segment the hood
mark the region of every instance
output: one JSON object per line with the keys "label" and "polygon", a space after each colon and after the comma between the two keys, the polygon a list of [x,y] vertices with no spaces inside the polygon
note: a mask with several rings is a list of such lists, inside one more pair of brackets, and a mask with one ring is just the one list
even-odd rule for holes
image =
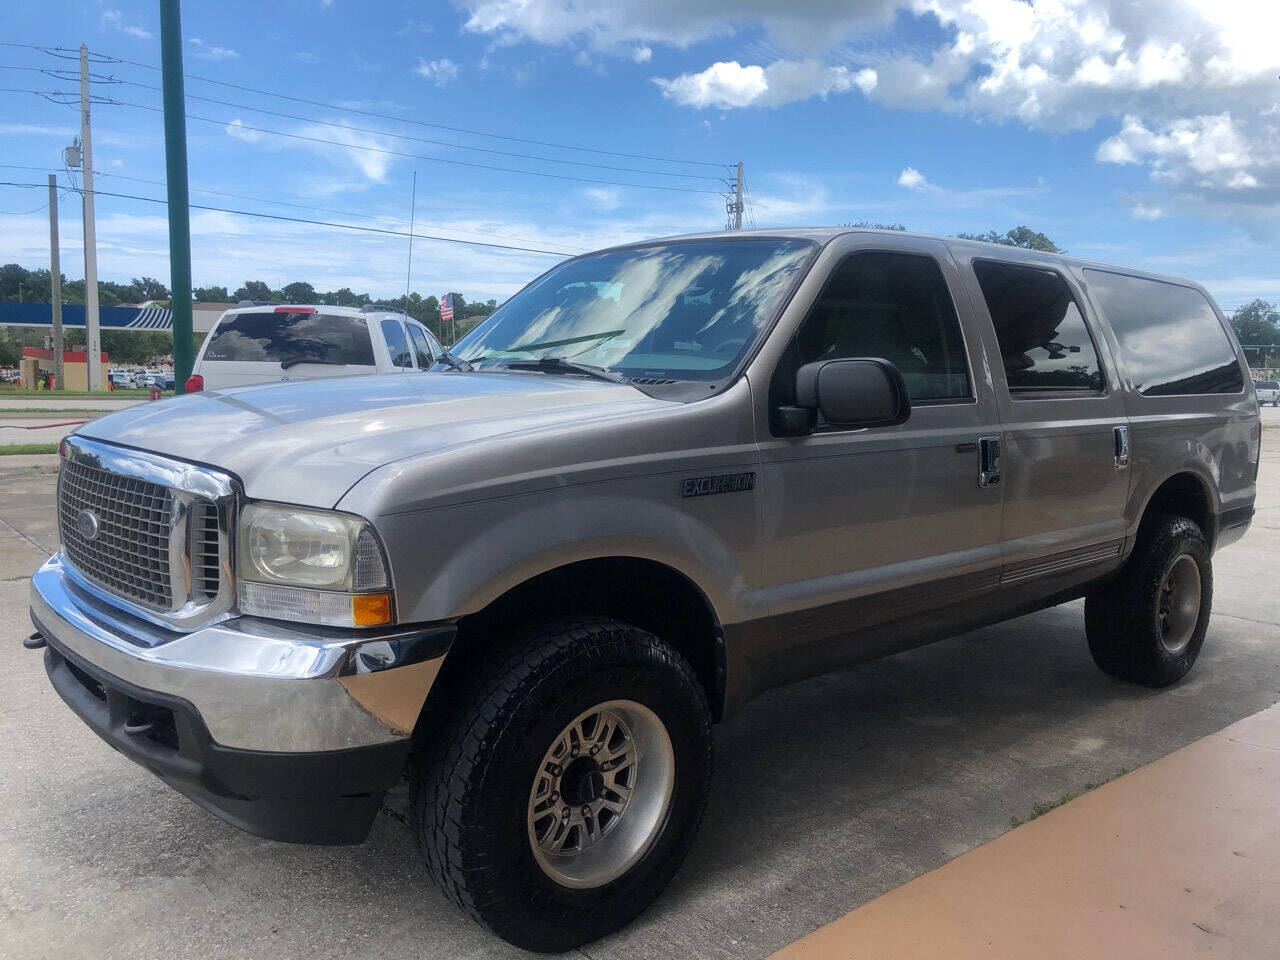
{"label": "hood", "polygon": [[627,385],[538,373],[443,372],[417,373],[295,381],[200,393],[135,406],[91,421],[76,431],[82,435],[220,468],[237,476],[251,498],[329,507],[366,474],[382,465],[455,446],[585,420],[622,416],[671,405]]}

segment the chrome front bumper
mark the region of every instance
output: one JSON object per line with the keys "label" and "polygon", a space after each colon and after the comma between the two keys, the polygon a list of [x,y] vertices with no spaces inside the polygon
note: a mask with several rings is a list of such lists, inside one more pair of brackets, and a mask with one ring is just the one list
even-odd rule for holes
{"label": "chrome front bumper", "polygon": [[53,647],[130,686],[187,702],[193,708],[216,744],[231,749],[285,753],[334,751],[399,743],[407,741],[456,631],[451,624],[360,632],[318,627],[300,627],[247,617],[227,620],[190,633],[176,633],[123,612],[80,588],[64,569],[61,556],[54,556],[32,576],[30,594],[31,619]]}

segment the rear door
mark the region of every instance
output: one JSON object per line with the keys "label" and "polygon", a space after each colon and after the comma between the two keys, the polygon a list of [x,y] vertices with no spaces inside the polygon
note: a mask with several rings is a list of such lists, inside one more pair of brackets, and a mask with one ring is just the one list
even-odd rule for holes
{"label": "rear door", "polygon": [[1004,583],[1013,583],[1117,561],[1122,552],[1130,477],[1125,452],[1129,427],[1123,394],[1105,343],[1087,309],[1087,301],[1068,274],[1052,262],[1019,261],[961,255],[962,267],[989,346],[1004,437]]}
{"label": "rear door", "polygon": [[392,371],[410,371],[414,368],[413,351],[403,322],[396,318],[385,318],[380,321],[380,328]]}
{"label": "rear door", "polygon": [[225,314],[209,335],[203,348],[197,371],[203,376],[206,390],[286,380],[369,374],[377,371],[367,317],[325,312],[313,307],[278,307],[267,309]]}
{"label": "rear door", "polygon": [[418,369],[426,372],[435,362],[438,356],[433,351],[425,330],[417,324],[410,322],[408,328],[413,347]]}

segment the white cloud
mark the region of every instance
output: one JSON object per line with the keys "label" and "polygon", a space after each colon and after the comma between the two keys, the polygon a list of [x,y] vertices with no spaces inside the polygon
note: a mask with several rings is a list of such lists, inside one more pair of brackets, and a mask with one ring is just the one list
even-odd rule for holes
{"label": "white cloud", "polygon": [[799,61],[778,60],[766,67],[755,65],[744,66],[736,61],[718,62],[698,73],[686,74],[670,79],[654,78],[664,96],[682,105],[698,108],[734,108],[748,106],[777,106],[815,96],[825,96],[857,88],[867,94],[876,87],[877,71],[867,68],[854,72],[843,66],[828,66],[813,60]]}
{"label": "white cloud", "polygon": [[239,53],[233,49],[208,45],[200,38],[189,38],[188,43],[192,45],[195,49],[192,54],[195,58],[214,61],[219,61],[239,58]]}
{"label": "white cloud", "polygon": [[[1099,135],[1099,162],[1141,164],[1170,196],[1164,206],[1189,203],[1215,215],[1251,224],[1280,223],[1280,106],[1276,99],[1280,3],[1270,0],[913,0],[621,0],[589,5],[574,0],[460,0],[467,13],[466,28],[505,44],[534,42],[623,57],[639,46],[687,48],[707,40],[756,52],[723,57],[701,69],[654,81],[669,100],[695,109],[776,106],[810,97],[860,92],[887,107],[944,111],[1057,132],[1085,131],[1102,122],[1111,127]],[[1230,116],[1230,129],[1207,118]],[[1126,117],[1148,134],[1142,138]]]}
{"label": "white cloud", "polygon": [[126,23],[123,13],[119,9],[104,10],[99,17],[99,28],[104,29],[113,29],[131,36],[142,39],[149,39],[153,36],[151,32],[137,25]]}
{"label": "white cloud", "polygon": [[443,86],[453,81],[459,75],[460,67],[447,57],[431,61],[420,59],[414,71],[418,75],[430,81],[438,86]]}
{"label": "white cloud", "polygon": [[858,26],[889,24],[897,3],[893,0],[689,0],[658,2],[651,0],[613,0],[588,4],[575,0],[461,0],[468,13],[465,29],[494,36],[505,43],[525,40],[548,44],[581,43],[599,50],[625,50],[630,43],[659,43],[683,48],[698,42],[732,34],[739,25],[762,23],[770,38],[792,50],[826,49]]}
{"label": "white cloud", "polygon": [[1134,218],[1142,220],[1156,220],[1164,217],[1164,211],[1160,206],[1143,203],[1136,203],[1130,206],[1129,211]]}
{"label": "white cloud", "polygon": [[1100,144],[1095,155],[1100,162],[1123,164],[1148,163],[1154,179],[1173,185],[1193,185],[1200,188],[1233,190],[1256,189],[1262,185],[1255,171],[1268,171],[1273,179],[1280,174],[1280,150],[1275,142],[1253,143],[1230,113],[1183,118],[1152,129],[1134,116],[1125,117],[1121,131]]}
{"label": "white cloud", "polygon": [[264,135],[254,130],[246,129],[241,118],[235,118],[228,123],[225,128],[226,133],[233,139],[248,143],[257,143],[261,141]]}
{"label": "white cloud", "polygon": [[621,204],[620,192],[617,188],[587,187],[580,192],[595,208],[603,210],[612,210],[618,208]]}
{"label": "white cloud", "polygon": [[911,190],[922,190],[927,189],[930,185],[925,176],[913,167],[907,166],[901,172],[896,180],[897,185],[904,187]]}
{"label": "white cloud", "polygon": [[635,63],[644,63],[649,61],[652,56],[652,50],[649,46],[641,44],[635,47],[632,52],[632,58]]}

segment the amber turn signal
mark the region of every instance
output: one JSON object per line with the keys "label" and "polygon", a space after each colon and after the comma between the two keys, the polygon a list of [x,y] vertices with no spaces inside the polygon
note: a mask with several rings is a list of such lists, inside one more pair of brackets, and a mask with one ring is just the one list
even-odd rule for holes
{"label": "amber turn signal", "polygon": [[358,627],[367,627],[384,625],[392,622],[392,616],[391,597],[389,593],[355,594],[351,598],[353,624]]}

